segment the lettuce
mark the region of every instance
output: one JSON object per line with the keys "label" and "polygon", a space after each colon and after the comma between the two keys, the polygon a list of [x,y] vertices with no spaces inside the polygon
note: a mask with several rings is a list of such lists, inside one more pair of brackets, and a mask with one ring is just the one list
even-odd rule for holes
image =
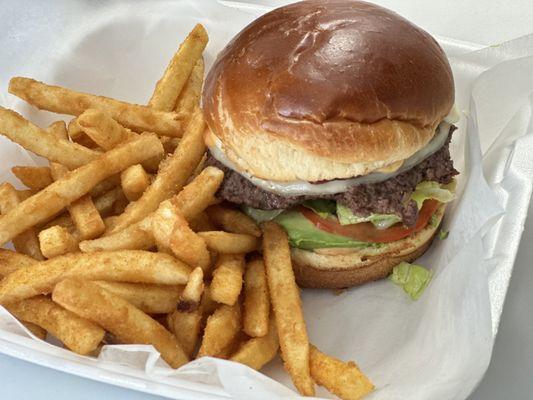
{"label": "lettuce", "polygon": [[394,283],[402,287],[405,292],[410,296],[412,300],[417,300],[422,295],[432,276],[432,272],[423,267],[422,266],[405,262],[402,262],[395,267],[389,279]]}
{"label": "lettuce", "polygon": [[447,203],[452,201],[455,197],[454,191],[455,187],[455,181],[447,185],[442,185],[437,182],[431,181],[425,181],[417,184],[415,191],[411,194],[411,198],[416,202],[419,209],[421,208],[424,201],[428,199],[433,199],[437,200],[442,203]]}
{"label": "lettuce", "polygon": [[336,202],[331,200],[316,199],[314,200],[308,200],[303,203],[303,207],[304,206],[312,210],[322,218],[326,218],[331,215],[335,214],[336,210]]}
{"label": "lettuce", "polygon": [[[425,181],[418,184],[415,190],[410,196],[417,204],[418,209],[421,209],[424,201],[428,199],[435,199],[442,203],[447,203],[451,201],[455,198],[454,192],[455,186],[455,181],[447,185],[442,185],[437,182],[431,181]],[[373,214],[363,217],[354,215],[350,209],[338,202],[336,212],[340,224],[343,225],[355,224],[363,222],[370,222],[379,229],[386,229],[395,224],[401,221],[400,217],[394,214]]]}
{"label": "lettuce", "polygon": [[291,246],[303,249],[311,250],[318,248],[351,248],[374,247],[379,247],[383,244],[357,241],[351,238],[329,233],[315,227],[313,223],[300,213],[295,211],[288,211],[276,216],[275,221],[281,225],[287,232]]}
{"label": "lettuce", "polygon": [[368,216],[363,217],[355,215],[352,212],[349,208],[337,202],[337,208],[336,210],[338,219],[340,224],[343,225],[355,224],[365,222],[371,222],[375,226],[380,229],[385,229],[401,221],[400,217],[394,214],[371,214]]}
{"label": "lettuce", "polygon": [[281,209],[273,210],[265,210],[257,209],[247,206],[243,206],[242,208],[245,213],[246,214],[253,219],[258,223],[275,219],[275,218],[286,210]]}

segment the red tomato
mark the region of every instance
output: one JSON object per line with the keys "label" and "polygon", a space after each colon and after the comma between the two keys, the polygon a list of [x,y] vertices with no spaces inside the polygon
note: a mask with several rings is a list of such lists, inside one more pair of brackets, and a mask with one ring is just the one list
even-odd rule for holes
{"label": "red tomato", "polygon": [[349,225],[341,225],[336,218],[322,218],[317,214],[311,210],[305,207],[300,207],[299,211],[319,229],[330,233],[352,238],[358,241],[380,243],[387,243],[396,241],[407,237],[423,229],[428,223],[431,217],[435,212],[439,206],[439,202],[433,199],[429,199],[424,202],[419,214],[418,220],[413,227],[406,227],[400,222],[387,229],[378,229],[372,223],[367,222]]}

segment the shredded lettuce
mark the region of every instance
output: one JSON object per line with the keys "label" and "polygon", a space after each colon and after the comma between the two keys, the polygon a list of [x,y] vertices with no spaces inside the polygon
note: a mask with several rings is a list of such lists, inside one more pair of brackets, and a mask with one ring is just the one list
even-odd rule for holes
{"label": "shredded lettuce", "polygon": [[380,229],[385,229],[401,221],[400,217],[394,214],[371,214],[368,216],[363,217],[355,215],[352,212],[349,208],[337,202],[337,208],[336,210],[338,219],[340,224],[343,225],[355,224],[365,222],[371,222],[375,226]]}
{"label": "shredded lettuce", "polygon": [[402,262],[395,267],[389,279],[394,283],[402,287],[405,292],[410,296],[412,300],[417,300],[422,295],[432,276],[432,272],[422,266],[405,262]]}
{"label": "shredded lettuce", "polygon": [[449,230],[443,230],[441,229],[438,234],[439,239],[444,240],[449,236]]}

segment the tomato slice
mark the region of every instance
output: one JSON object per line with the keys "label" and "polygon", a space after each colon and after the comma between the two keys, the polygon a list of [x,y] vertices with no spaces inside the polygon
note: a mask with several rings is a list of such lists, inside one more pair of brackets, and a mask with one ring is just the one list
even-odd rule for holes
{"label": "tomato slice", "polygon": [[330,233],[352,238],[359,241],[378,243],[388,243],[403,239],[423,229],[428,223],[431,217],[438,208],[440,203],[437,200],[429,199],[424,202],[419,214],[416,224],[412,227],[406,227],[401,222],[396,224],[389,228],[381,230],[375,227],[371,222],[367,222],[349,225],[341,225],[336,218],[323,218],[311,210],[305,207],[299,207],[299,211],[319,229]]}

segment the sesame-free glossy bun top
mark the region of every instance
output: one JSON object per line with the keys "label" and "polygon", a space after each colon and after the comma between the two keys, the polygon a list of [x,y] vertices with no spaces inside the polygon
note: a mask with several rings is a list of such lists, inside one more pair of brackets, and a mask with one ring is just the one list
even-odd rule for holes
{"label": "sesame-free glossy bun top", "polygon": [[341,178],[364,174],[407,158],[426,144],[433,137],[436,126],[450,110],[454,101],[454,83],[449,63],[442,49],[429,34],[392,11],[366,2],[346,0],[307,0],[276,9],[254,21],[238,34],[219,55],[207,77],[203,97],[203,107],[210,130],[222,143],[227,156],[242,169],[262,178],[281,180],[303,179],[310,180]]}

